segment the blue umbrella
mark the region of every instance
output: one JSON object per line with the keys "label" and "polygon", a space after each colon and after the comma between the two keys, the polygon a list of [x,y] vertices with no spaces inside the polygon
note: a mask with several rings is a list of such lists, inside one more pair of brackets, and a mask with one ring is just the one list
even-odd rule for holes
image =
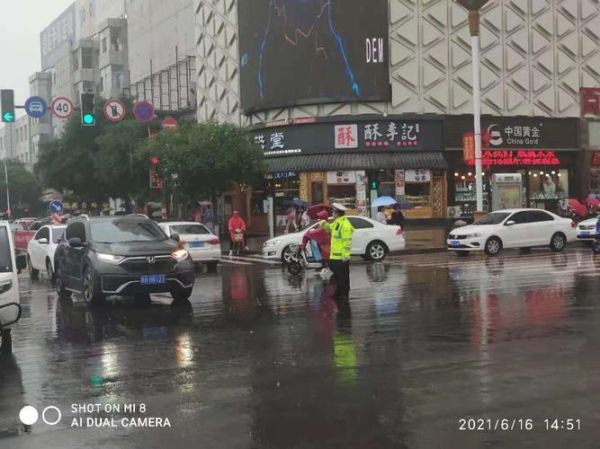
{"label": "blue umbrella", "polygon": [[376,208],[383,206],[391,206],[397,204],[397,201],[393,198],[389,196],[383,196],[378,198],[373,201],[371,207]]}

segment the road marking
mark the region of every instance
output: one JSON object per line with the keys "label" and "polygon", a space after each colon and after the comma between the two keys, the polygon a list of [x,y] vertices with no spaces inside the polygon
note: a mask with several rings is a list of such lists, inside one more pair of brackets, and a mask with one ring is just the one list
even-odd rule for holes
{"label": "road marking", "polygon": [[244,265],[248,266],[249,265],[254,265],[251,263],[245,262],[238,260],[223,258],[221,258],[220,262],[222,263],[236,265]]}

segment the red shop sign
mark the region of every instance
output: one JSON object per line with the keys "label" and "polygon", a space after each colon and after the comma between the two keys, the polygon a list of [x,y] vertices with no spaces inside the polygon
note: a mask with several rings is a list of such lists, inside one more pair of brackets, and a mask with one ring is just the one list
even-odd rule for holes
{"label": "red shop sign", "polygon": [[600,166],[600,151],[596,151],[598,152],[594,152],[593,156],[592,165],[596,166]]}
{"label": "red shop sign", "polygon": [[600,88],[581,88],[581,112],[582,116],[589,114],[600,115]]}
{"label": "red shop sign", "polygon": [[[535,150],[497,150],[499,151],[485,150],[482,155],[482,166],[556,166],[560,165],[560,161],[555,151]],[[474,161],[467,161],[468,165],[474,165]]]}

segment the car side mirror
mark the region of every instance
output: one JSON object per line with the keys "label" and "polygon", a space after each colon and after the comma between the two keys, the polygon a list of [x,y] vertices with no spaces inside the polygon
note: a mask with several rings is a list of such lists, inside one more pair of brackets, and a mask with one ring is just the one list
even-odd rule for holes
{"label": "car side mirror", "polygon": [[18,272],[22,270],[27,268],[27,255],[25,254],[17,254],[16,257],[16,264]]}
{"label": "car side mirror", "polygon": [[172,232],[170,238],[175,241],[178,242],[180,242],[180,235],[176,232]]}
{"label": "car side mirror", "polygon": [[512,226],[516,224],[513,220],[510,220],[506,222],[505,225],[506,226]]}
{"label": "car side mirror", "polygon": [[85,245],[80,238],[72,238],[68,240],[68,243],[71,248],[81,248],[85,246]]}
{"label": "car side mirror", "polygon": [[48,243],[48,239],[46,238],[42,238],[38,240],[38,243],[43,245],[47,245]]}

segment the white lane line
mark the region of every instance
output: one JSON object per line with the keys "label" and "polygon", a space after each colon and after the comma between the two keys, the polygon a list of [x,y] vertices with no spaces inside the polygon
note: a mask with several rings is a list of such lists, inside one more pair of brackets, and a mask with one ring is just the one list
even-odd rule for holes
{"label": "white lane line", "polygon": [[271,265],[281,265],[282,263],[278,261],[261,258],[260,256],[225,256],[221,259],[226,259],[228,258],[232,260],[248,261],[253,262],[261,263]]}
{"label": "white lane line", "polygon": [[248,266],[249,265],[254,265],[251,263],[245,262],[237,260],[229,259],[225,258],[221,258],[220,262],[225,264],[240,265],[244,265]]}

